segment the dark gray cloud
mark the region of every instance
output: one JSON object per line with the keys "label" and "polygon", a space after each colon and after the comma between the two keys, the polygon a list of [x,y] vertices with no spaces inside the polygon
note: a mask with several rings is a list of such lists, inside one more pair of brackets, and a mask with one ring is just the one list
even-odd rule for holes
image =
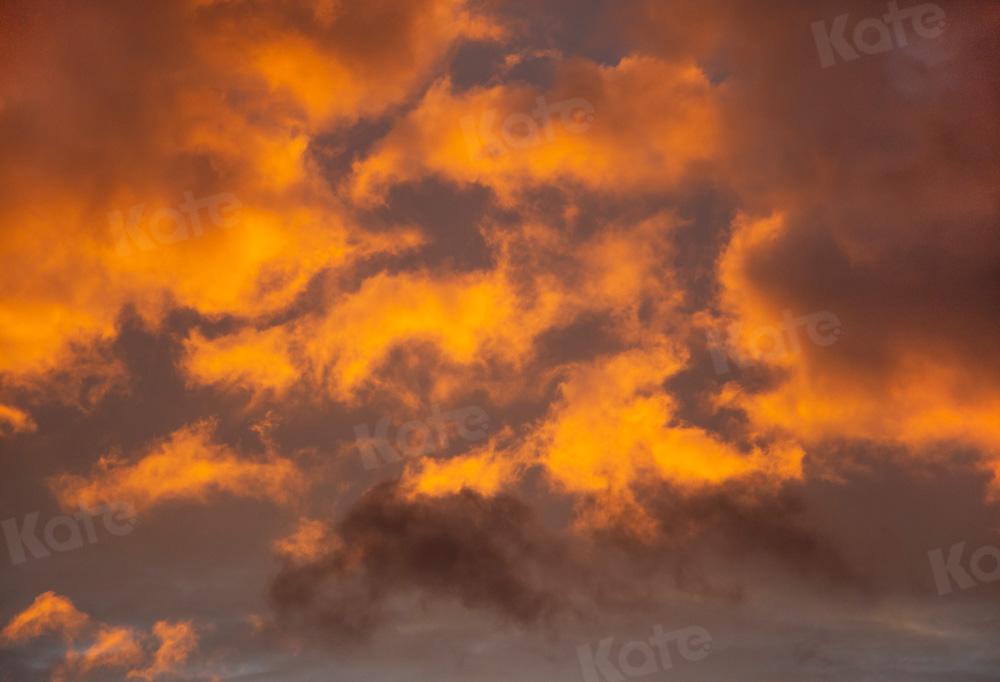
{"label": "dark gray cloud", "polygon": [[439,499],[406,499],[396,484],[385,483],[367,492],[336,526],[337,547],[313,562],[287,564],[271,585],[271,597],[281,613],[302,617],[307,623],[339,636],[366,635],[378,621],[381,604],[394,595],[417,589],[439,598],[455,598],[469,608],[484,609],[526,625],[552,616],[561,603],[550,582],[560,554],[555,537],[545,533],[527,506],[510,497],[484,498],[470,491]]}

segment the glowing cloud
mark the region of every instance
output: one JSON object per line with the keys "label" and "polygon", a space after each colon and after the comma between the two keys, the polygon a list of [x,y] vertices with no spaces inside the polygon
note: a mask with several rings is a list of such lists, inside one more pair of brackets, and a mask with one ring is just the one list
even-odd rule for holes
{"label": "glowing cloud", "polygon": [[[847,438],[896,441],[917,449],[945,441],[963,442],[991,454],[1000,451],[1000,396],[995,387],[980,379],[978,369],[964,358],[936,352],[920,334],[885,332],[880,337],[867,327],[869,344],[877,344],[886,361],[874,371],[851,363],[851,353],[857,355],[866,330],[846,328],[839,344],[821,347],[801,339],[799,352],[775,353],[758,339],[760,330],[770,329],[783,317],[782,307],[791,304],[772,294],[754,275],[755,260],[781,249],[782,240],[788,239],[790,226],[782,214],[756,220],[743,216],[737,220],[732,240],[721,258],[719,271],[726,322],[736,322],[738,332],[729,339],[746,358],[783,371],[782,378],[767,390],[755,392],[735,391],[723,401],[746,412],[758,429],[779,431],[807,443],[829,438]],[[990,467],[1000,470],[1000,460],[989,454]],[[854,255],[862,261],[876,256],[857,251]],[[848,314],[858,305],[851,301],[841,312]]]}
{"label": "glowing cloud", "polygon": [[158,621],[153,628],[153,633],[159,641],[159,646],[154,655],[153,660],[147,668],[128,671],[128,679],[154,680],[161,676],[174,674],[178,672],[196,648],[198,643],[198,636],[196,630],[190,622],[178,622]]}
{"label": "glowing cloud", "polygon": [[101,625],[91,644],[80,652],[70,647],[63,663],[55,672],[53,676],[56,680],[66,679],[70,680],[85,676],[92,671],[103,668],[124,668],[138,664],[146,657],[137,634],[132,628]]}
{"label": "glowing cloud", "polygon": [[6,644],[18,644],[31,640],[48,633],[57,633],[71,640],[85,627],[89,624],[89,616],[77,610],[70,600],[51,591],[48,591],[38,596],[30,606],[12,618],[0,633],[0,638]]}
{"label": "glowing cloud", "polygon": [[[437,82],[426,94],[419,107],[402,120],[371,156],[356,165],[350,191],[356,200],[377,200],[390,185],[436,174],[462,184],[474,182],[490,186],[508,199],[519,189],[552,182],[573,182],[610,193],[671,185],[698,164],[712,159],[721,149],[716,93],[700,69],[690,63],[671,63],[647,57],[630,57],[609,68],[582,61],[569,62],[561,66],[555,88],[546,94],[522,85],[501,85],[456,93],[447,80]],[[643,107],[632,106],[638,97],[643,99]]]}
{"label": "glowing cloud", "polygon": [[[1,176],[12,189],[0,212],[0,285],[7,294],[0,302],[0,371],[16,375],[41,372],[72,361],[65,351],[71,343],[86,345],[113,338],[120,308],[131,304],[153,325],[176,303],[209,314],[257,315],[286,306],[316,273],[378,249],[379,241],[345,224],[345,211],[321,178],[307,150],[312,135],[334,122],[379,112],[402,101],[417,88],[457,40],[498,38],[504,31],[484,16],[473,16],[459,0],[381,4],[297,3],[264,9],[257,21],[242,21],[248,3],[191,1],[139,14],[130,8],[83,6],[68,9],[61,22],[17,22],[26,32],[1,58],[9,77],[0,87],[5,112],[16,114],[0,125],[9,167]],[[119,65],[104,75],[128,96],[129,107],[108,104],[115,99],[84,88],[66,87],[61,68],[79,62]],[[111,33],[96,45],[73,33],[79,25],[105,25]],[[375,46],[358,38],[374,26],[389,34]],[[50,131],[24,146],[23,119],[31,130]],[[168,62],[176,80],[149,77]],[[82,186],[77,162],[84,163],[92,183]],[[312,13],[316,21],[307,26],[296,20],[299,12]],[[74,129],[73,140],[50,132]],[[124,45],[143,46],[132,53]],[[106,127],[111,117],[121,125]]]}
{"label": "glowing cloud", "polygon": [[[91,619],[88,615],[77,610],[70,600],[51,591],[39,595],[30,606],[11,620],[0,635],[3,646],[20,645],[49,633],[61,634],[68,645],[62,662],[52,671],[52,680],[57,681],[80,679],[95,670],[103,668],[124,668],[137,665],[148,657],[142,646],[148,636],[129,627],[108,625]],[[127,674],[128,678],[151,680],[177,672],[197,647],[198,638],[194,626],[189,622],[158,621],[153,628],[153,633],[160,643],[147,667],[130,670]],[[76,648],[75,641],[85,639],[90,642],[80,650]]]}
{"label": "glowing cloud", "polygon": [[0,435],[34,431],[37,427],[29,414],[15,407],[7,405],[0,404]]}
{"label": "glowing cloud", "polygon": [[276,553],[294,561],[314,561],[327,551],[331,545],[332,540],[329,536],[329,529],[325,523],[317,519],[302,518],[293,532],[289,535],[274,542],[273,547]]}
{"label": "glowing cloud", "polygon": [[287,459],[272,455],[259,459],[244,458],[228,447],[212,442],[213,426],[212,422],[202,422],[175,432],[167,439],[154,445],[133,464],[114,458],[103,458],[89,477],[67,474],[57,476],[49,482],[64,508],[91,508],[114,501],[128,501],[140,511],[156,505],[175,500],[203,501],[211,495],[220,493],[285,502],[302,486],[302,478],[294,463]]}

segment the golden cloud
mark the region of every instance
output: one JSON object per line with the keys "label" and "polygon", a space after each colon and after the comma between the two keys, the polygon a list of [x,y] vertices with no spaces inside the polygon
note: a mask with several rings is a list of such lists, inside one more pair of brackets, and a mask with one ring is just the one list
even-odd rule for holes
{"label": "golden cloud", "polygon": [[262,458],[245,458],[227,446],[213,441],[214,423],[203,421],[175,432],[168,438],[152,445],[135,461],[130,463],[111,457],[102,458],[93,472],[88,476],[61,474],[50,480],[50,486],[64,508],[93,508],[115,502],[127,502],[140,511],[171,501],[182,500],[204,501],[212,495],[220,493],[269,500],[279,503],[288,502],[304,485],[301,474],[292,461],[270,453]]}
{"label": "golden cloud", "polygon": [[293,532],[289,535],[278,540],[273,543],[273,548],[276,553],[293,561],[308,562],[315,561],[332,546],[334,540],[330,535],[326,523],[317,519],[301,518]]}
{"label": "golden cloud", "polygon": [[85,627],[89,624],[89,616],[77,610],[70,600],[51,591],[48,591],[36,597],[32,604],[23,611],[12,618],[0,633],[0,639],[5,645],[20,644],[48,633],[57,633],[71,640]]}
{"label": "golden cloud", "polygon": [[159,645],[149,666],[143,669],[135,669],[128,672],[128,679],[134,679],[153,680],[164,675],[176,674],[186,662],[197,647],[198,641],[198,635],[191,622],[177,622],[159,621],[154,624],[153,633],[159,641]]}
{"label": "golden cloud", "polygon": [[[871,343],[882,344],[884,361],[875,372],[848,363],[840,354],[855,350],[858,341],[841,352],[842,340],[835,345],[832,338],[820,345],[810,342],[809,331],[785,323],[787,302],[771,294],[752,274],[752,262],[788,237],[789,224],[781,213],[764,219],[738,218],[731,242],[719,261],[724,317],[720,325],[729,327],[727,338],[739,355],[761,365],[780,369],[782,378],[768,389],[756,392],[729,389],[721,402],[745,411],[758,430],[782,432],[804,443],[841,438],[899,442],[918,450],[937,443],[961,443],[982,449],[993,468],[1000,472],[1000,462],[995,455],[1000,449],[1000,392],[979,377],[981,370],[964,358],[938,352],[918,333],[869,338]],[[844,340],[861,331],[844,328]],[[856,251],[858,259],[871,257]]]}
{"label": "golden cloud", "polygon": [[625,524],[642,533],[647,522],[633,495],[636,486],[661,480],[684,489],[696,490],[736,480],[750,481],[766,486],[801,477],[803,450],[790,439],[754,439],[760,443],[745,451],[698,427],[685,425],[677,420],[674,399],[662,389],[665,381],[685,366],[686,356],[681,348],[664,339],[659,344],[636,349],[573,367],[559,387],[560,398],[534,427],[517,439],[508,432],[479,451],[441,461],[425,457],[409,466],[402,484],[408,495],[446,496],[468,489],[484,495],[494,495],[518,481],[529,467],[541,467],[557,489],[599,502],[580,523],[600,524],[632,518]]}
{"label": "golden cloud", "polygon": [[30,415],[26,412],[16,407],[8,405],[0,404],[0,435],[34,431],[37,427]]}
{"label": "golden cloud", "polygon": [[411,498],[418,496],[441,497],[458,493],[464,490],[471,490],[483,496],[497,495],[504,487],[517,480],[523,472],[524,465],[514,453],[499,451],[494,440],[488,447],[480,451],[443,460],[423,458],[406,470],[401,489]]}
{"label": "golden cloud", "polygon": [[[512,233],[484,226],[483,231],[497,253],[495,269],[468,273],[409,271],[396,274],[380,273],[367,278],[358,289],[348,294],[333,291],[325,311],[262,330],[247,329],[209,340],[195,333],[186,341],[184,366],[192,383],[246,388],[280,394],[298,381],[323,388],[332,398],[351,403],[365,385],[378,381],[379,371],[393,350],[406,343],[429,344],[449,363],[466,370],[492,362],[516,369],[533,359],[537,337],[545,331],[569,323],[584,312],[610,312],[620,322],[617,332],[627,339],[645,334],[637,318],[639,303],[647,302],[647,314],[659,318],[681,301],[663,262],[670,249],[667,238],[678,219],[664,213],[630,226],[615,226],[585,242],[569,247],[571,237],[539,224],[524,225]],[[434,388],[436,398],[445,398],[446,386],[459,387],[443,372]],[[518,255],[534,252],[534,260],[520,260]]]}
{"label": "golden cloud", "polygon": [[455,92],[447,79],[436,82],[427,92],[418,107],[401,120],[371,155],[356,165],[350,183],[350,194],[358,201],[377,201],[391,185],[439,175],[459,184],[477,183],[491,187],[508,200],[519,189],[555,182],[571,182],[612,194],[671,186],[695,166],[715,158],[721,150],[718,94],[699,67],[687,62],[672,63],[648,57],[627,57],[614,66],[605,67],[581,60],[562,63],[554,89],[543,93],[525,85],[509,84]]}
{"label": "golden cloud", "polygon": [[54,680],[68,680],[79,679],[95,670],[105,668],[126,668],[139,663],[146,657],[137,634],[132,628],[101,625],[91,644],[78,653],[74,648],[69,649],[62,664],[53,675]]}
{"label": "golden cloud", "polygon": [[[0,86],[5,115],[0,125],[8,162],[0,173],[7,190],[0,214],[0,285],[7,294],[0,303],[0,372],[18,375],[43,372],[74,360],[64,352],[71,342],[86,345],[113,338],[119,309],[130,303],[152,324],[172,305],[189,306],[206,314],[254,315],[286,306],[318,271],[399,244],[358,231],[345,223],[344,211],[309,161],[309,137],[337,121],[378,112],[407,98],[458,39],[490,39],[503,33],[490,19],[473,15],[457,0],[366,5],[315,2],[268,8],[264,17],[246,21],[250,3],[191,1],[140,12],[118,6],[78,6],[59,22],[22,21],[27,34],[2,55],[11,77]],[[101,71],[114,87],[109,93],[76,87],[66,74],[68,62]],[[100,41],[87,41],[76,30],[79,25],[103,26],[108,34]],[[373,25],[388,34],[377,46],[356,39]],[[312,12],[317,22],[307,26],[293,19],[300,11]],[[176,76],[167,80],[157,76],[164,67]],[[50,134],[73,129],[72,136]],[[83,171],[90,181],[77,182]]]}
{"label": "golden cloud", "polygon": [[[57,682],[82,678],[95,670],[103,668],[125,668],[137,665],[148,657],[141,644],[148,637],[130,627],[113,626],[93,620],[88,615],[77,610],[69,599],[50,591],[39,595],[31,605],[12,619],[0,634],[3,646],[20,645],[49,633],[61,634],[67,643],[66,653],[61,663],[53,670],[52,679]],[[147,667],[131,669],[127,674],[128,678],[152,680],[160,676],[177,673],[197,647],[198,635],[191,622],[158,621],[151,632],[160,642]],[[85,638],[90,642],[78,651],[73,642]]]}
{"label": "golden cloud", "polygon": [[677,423],[673,399],[661,389],[665,380],[684,366],[684,354],[666,342],[657,347],[630,351],[588,366],[580,366],[560,388],[561,398],[535,435],[533,444],[554,481],[571,491],[590,493],[622,492],[646,475],[688,486],[717,483],[759,472],[765,472],[779,479],[798,476],[801,452],[793,447],[781,446],[744,452],[697,427]]}

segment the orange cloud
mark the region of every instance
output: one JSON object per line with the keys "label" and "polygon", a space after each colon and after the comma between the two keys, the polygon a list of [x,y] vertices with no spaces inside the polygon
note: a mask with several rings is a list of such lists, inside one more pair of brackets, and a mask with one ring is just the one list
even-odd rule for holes
{"label": "orange cloud", "polygon": [[754,439],[759,443],[744,450],[703,429],[677,422],[675,400],[663,390],[663,383],[686,365],[686,356],[679,346],[664,341],[572,367],[559,387],[559,398],[540,421],[525,433],[517,437],[509,431],[479,451],[445,460],[425,458],[408,467],[402,485],[409,495],[445,496],[467,489],[492,496],[513,484],[531,467],[541,467],[556,488],[597,502],[578,520],[584,524],[623,522],[641,534],[652,527],[633,496],[634,487],[654,479],[695,490],[735,480],[751,480],[765,486],[800,477],[803,451],[793,440],[776,438]]}
{"label": "orange cloud", "polygon": [[166,621],[159,621],[154,624],[153,631],[160,643],[152,662],[147,668],[128,671],[128,679],[134,679],[153,680],[166,675],[176,674],[188,660],[190,656],[197,647],[198,639],[197,633],[191,622],[181,622],[173,623]]}
{"label": "orange cloud", "polygon": [[253,459],[242,457],[227,446],[212,441],[214,424],[207,421],[180,429],[165,440],[151,446],[137,461],[129,463],[113,458],[103,458],[90,476],[63,474],[52,479],[49,484],[64,508],[91,508],[117,501],[127,501],[140,511],[162,503],[177,500],[205,501],[210,495],[222,493],[285,502],[304,484],[301,475],[292,461],[271,454],[264,458]]}
{"label": "orange cloud", "polygon": [[719,111],[715,89],[698,67],[686,62],[673,63],[647,57],[630,57],[609,68],[583,61],[562,63],[554,90],[544,93],[523,85],[506,84],[455,93],[448,80],[438,81],[414,110],[380,143],[374,153],[355,166],[350,192],[358,201],[380,198],[390,185],[436,175],[461,184],[476,183],[490,186],[505,197],[522,188],[548,183],[569,181],[613,194],[629,190],[660,188],[674,184],[696,165],[714,159],[721,150]]}
{"label": "orange cloud", "polygon": [[780,479],[799,475],[799,461],[803,453],[793,447],[781,446],[744,452],[699,428],[676,423],[673,399],[660,388],[665,380],[684,366],[684,355],[665,344],[658,347],[631,351],[576,370],[561,387],[561,398],[534,436],[533,445],[554,481],[572,491],[593,493],[623,491],[644,476],[653,476],[684,485],[712,484],[759,472],[767,473]]}
{"label": "orange cloud", "polygon": [[[407,1],[388,4],[304,3],[312,11],[315,21],[309,31],[293,30],[281,21],[259,22],[251,33],[242,38],[251,75],[262,75],[272,91],[289,93],[306,111],[310,120],[321,121],[336,117],[350,118],[375,113],[409,96],[455,42],[465,39],[494,40],[504,36],[504,29],[488,17],[471,13],[463,0],[430,0],[422,2]],[[377,29],[381,39],[373,42],[358,39]]]}
{"label": "orange cloud", "polygon": [[329,529],[325,523],[316,519],[302,518],[293,533],[274,542],[273,547],[277,553],[292,560],[309,562],[317,559],[330,548],[333,541],[329,534]]}
{"label": "orange cloud", "polygon": [[[680,302],[679,292],[671,287],[671,276],[662,263],[669,250],[667,237],[678,221],[664,213],[631,226],[613,226],[588,241],[570,246],[570,237],[544,225],[528,224],[512,234],[483,227],[498,255],[495,269],[468,273],[418,271],[372,275],[355,291],[334,296],[322,314],[306,316],[266,330],[247,330],[209,340],[194,333],[186,343],[184,366],[192,383],[243,387],[280,393],[299,380],[320,387],[337,400],[352,402],[364,386],[377,381],[380,368],[393,350],[406,343],[430,344],[446,361],[466,370],[492,362],[518,368],[534,357],[536,338],[546,330],[569,323],[584,311],[610,311],[620,320],[619,333],[627,337],[644,335],[636,315],[643,297],[650,298],[647,314],[659,316]],[[458,386],[442,373],[434,390]],[[514,253],[535,252],[537,261],[517,261]]]}
{"label": "orange cloud", "polygon": [[210,342],[196,332],[185,343],[186,356],[185,369],[188,375],[198,383],[231,386],[249,386],[259,390],[281,392],[300,378],[300,371],[292,362],[293,348],[285,330],[279,327],[262,331],[248,330]]}
{"label": "orange cloud", "polygon": [[492,350],[512,359],[527,352],[535,326],[528,322],[523,328],[514,327],[510,322],[521,313],[535,316],[553,312],[525,310],[510,283],[501,273],[434,278],[425,272],[392,276],[377,275],[368,279],[354,295],[343,298],[321,318],[309,318],[261,333],[246,332],[233,339],[220,339],[209,343],[195,337],[188,342],[186,368],[197,382],[224,383],[276,389],[287,387],[294,378],[311,379],[338,398],[347,400],[371,375],[395,345],[405,341],[433,342],[446,356],[462,364],[474,363],[481,352]]}
{"label": "orange cloud", "polygon": [[145,656],[135,631],[127,627],[116,627],[101,625],[91,644],[80,653],[70,648],[63,663],[53,674],[53,680],[67,680],[78,679],[100,668],[124,668],[137,664],[143,660]]}
{"label": "orange cloud", "polygon": [[[307,151],[311,137],[340,122],[384,110],[411,95],[458,39],[490,39],[503,33],[490,19],[473,15],[457,0],[367,4],[308,2],[262,8],[257,19],[247,21],[248,2],[180,2],[139,13],[133,7],[84,5],[71,8],[59,22],[41,21],[42,7],[17,6],[18,20],[26,34],[0,56],[6,75],[0,93],[7,114],[0,123],[6,162],[0,172],[6,190],[0,220],[5,225],[0,244],[0,374],[39,374],[74,361],[66,352],[71,343],[89,345],[113,338],[120,308],[131,304],[154,325],[172,305],[188,306],[208,315],[254,316],[287,306],[317,272],[396,245],[353,228]],[[67,65],[102,71],[113,90],[96,93],[68,75]],[[80,26],[102,26],[103,40],[91,41],[76,29]],[[375,44],[358,38],[377,25],[384,38]],[[306,25],[296,19],[300,11],[311,12],[317,21]],[[165,66],[174,77],[159,77]]]}
{"label": "orange cloud", "polygon": [[21,409],[8,405],[0,404],[0,436],[17,433],[34,431],[37,427],[29,414]]}
{"label": "orange cloud", "polygon": [[[12,619],[0,634],[0,640],[6,646],[22,644],[48,633],[60,633],[67,641],[67,650],[62,662],[53,670],[52,679],[56,681],[80,679],[95,670],[103,668],[123,668],[137,665],[147,658],[141,643],[147,636],[129,627],[108,625],[91,619],[88,615],[77,610],[70,600],[51,591],[39,595],[31,605]],[[134,669],[128,672],[128,677],[150,680],[177,672],[188,659],[197,646],[198,636],[191,622],[172,623],[160,620],[153,626],[153,634],[159,641],[159,645],[147,667]],[[85,635],[89,629],[89,644],[79,651],[74,647],[73,642]]]}
{"label": "orange cloud", "polygon": [[30,606],[12,618],[0,633],[0,639],[7,645],[23,643],[48,633],[58,633],[71,640],[85,627],[89,624],[89,616],[77,610],[70,600],[51,591],[48,591],[38,596]]}
{"label": "orange cloud", "polygon": [[[979,377],[979,369],[956,357],[935,351],[920,333],[869,336],[869,343],[879,344],[884,360],[875,370],[851,366],[849,352],[854,354],[865,330],[845,326],[843,340],[827,347],[817,346],[802,332],[798,352],[775,353],[758,339],[760,330],[773,329],[780,323],[786,302],[767,291],[753,275],[753,260],[779,247],[781,240],[788,237],[789,222],[780,214],[763,219],[739,218],[731,242],[720,260],[719,277],[726,324],[736,322],[738,333],[729,335],[738,352],[761,365],[780,369],[783,377],[767,390],[757,392],[729,391],[724,403],[744,410],[758,429],[782,432],[807,444],[830,438],[844,438],[894,441],[918,448],[950,440],[982,448],[998,472],[1000,464],[994,453],[1000,452],[1000,392]],[[854,255],[861,260],[874,257],[859,251]],[[842,314],[849,314],[856,303],[852,303]]]}
{"label": "orange cloud", "polygon": [[422,495],[437,497],[455,494],[465,490],[472,490],[484,496],[494,496],[506,485],[517,480],[522,472],[523,463],[510,453],[498,452],[495,443],[491,443],[487,448],[473,453],[443,460],[423,458],[414,466],[407,468],[401,487],[411,496]]}

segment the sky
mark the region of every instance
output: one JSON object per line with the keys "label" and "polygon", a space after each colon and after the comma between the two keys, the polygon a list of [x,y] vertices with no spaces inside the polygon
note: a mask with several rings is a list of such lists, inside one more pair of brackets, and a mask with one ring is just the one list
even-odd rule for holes
{"label": "sky", "polygon": [[135,681],[834,682],[981,682],[1000,679],[1000,162],[1000,3],[990,0],[304,0],[2,0],[0,21],[0,682]]}

